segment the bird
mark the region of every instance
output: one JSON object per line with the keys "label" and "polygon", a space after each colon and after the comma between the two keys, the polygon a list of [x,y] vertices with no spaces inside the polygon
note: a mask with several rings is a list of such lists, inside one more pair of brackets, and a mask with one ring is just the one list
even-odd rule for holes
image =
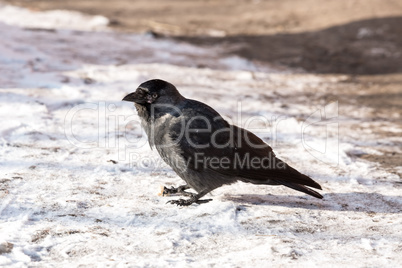
{"label": "bird", "polygon": [[[182,96],[174,85],[161,79],[153,79],[140,84],[136,91],[124,96],[123,101],[133,102],[148,139],[150,147],[156,149],[161,157],[176,173],[186,183],[177,187],[163,187],[163,195],[180,195],[190,197],[167,201],[168,203],[183,206],[206,203],[213,199],[200,199],[207,194],[219,187],[240,181],[260,185],[282,185],[307,194],[322,200],[322,195],[311,188],[322,190],[321,186],[311,178],[301,173],[277,157],[270,146],[257,136],[248,130],[229,123],[215,110],[206,104],[196,100],[186,98]],[[193,189],[196,193],[188,190]]]}

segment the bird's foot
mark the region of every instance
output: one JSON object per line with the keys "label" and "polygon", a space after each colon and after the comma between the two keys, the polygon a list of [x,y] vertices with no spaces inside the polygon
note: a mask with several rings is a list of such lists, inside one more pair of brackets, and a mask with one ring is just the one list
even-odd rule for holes
{"label": "bird's foot", "polygon": [[172,186],[171,188],[166,188],[168,187],[164,186],[162,194],[164,196],[174,195],[178,195],[191,196],[191,197],[195,194],[187,192],[185,190],[190,188],[188,186],[184,185],[185,186],[180,186],[176,188]]}
{"label": "bird's foot", "polygon": [[168,203],[172,204],[176,204],[178,206],[188,206],[194,203],[200,204],[205,203],[212,201],[212,199],[209,199],[199,200],[191,198],[192,199],[185,199],[171,200],[167,202],[168,205]]}
{"label": "bird's foot", "polygon": [[168,188],[165,186],[164,185],[162,195],[164,196],[168,195],[175,194],[178,192],[178,188],[176,188],[172,186],[171,188]]}

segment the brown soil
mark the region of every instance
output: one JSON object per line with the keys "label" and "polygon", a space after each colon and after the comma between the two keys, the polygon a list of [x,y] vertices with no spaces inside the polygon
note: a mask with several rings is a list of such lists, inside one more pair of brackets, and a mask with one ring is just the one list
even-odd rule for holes
{"label": "brown soil", "polygon": [[[366,120],[395,123],[402,130],[401,114],[402,110],[402,0],[284,0],[280,1],[270,0],[174,0],[168,1],[146,0],[133,1],[127,0],[69,0],[64,1],[42,0],[4,0],[3,2],[40,10],[63,9],[76,10],[90,14],[101,14],[111,19],[111,26],[123,31],[144,32],[153,32],[156,36],[178,39],[207,46],[229,44],[227,53],[241,56],[257,62],[266,62],[272,65],[290,67],[297,71],[305,71],[315,73],[347,74],[350,78],[335,89],[334,95],[342,102],[355,104],[357,109],[363,106],[373,108],[373,115]],[[384,156],[362,156],[362,158],[379,163],[383,167],[389,169],[402,165],[402,156],[394,151],[384,150]],[[398,134],[377,128],[374,132],[383,137],[394,138]],[[401,149],[402,144],[395,143]]]}
{"label": "brown soil", "polygon": [[238,0],[221,0],[217,1],[185,0],[160,1],[154,0],[141,1],[119,0],[114,1],[98,0],[72,0],[64,1],[42,0],[5,0],[4,2],[20,5],[34,9],[69,9],[91,14],[101,14],[111,19],[111,25],[118,29],[139,32],[151,31],[162,35],[175,36],[190,42],[211,45],[225,43],[241,45],[227,51],[254,60],[303,69],[309,72],[324,73],[369,74],[402,73],[402,2],[398,0],[328,0],[324,2],[319,0],[284,0],[280,1]]}

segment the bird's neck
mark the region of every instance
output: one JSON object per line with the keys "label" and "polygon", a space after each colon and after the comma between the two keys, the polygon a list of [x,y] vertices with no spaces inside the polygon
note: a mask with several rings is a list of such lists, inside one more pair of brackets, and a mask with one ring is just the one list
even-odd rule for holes
{"label": "bird's neck", "polygon": [[158,119],[167,115],[174,116],[172,117],[177,117],[181,115],[181,102],[177,102],[174,104],[165,104],[161,103],[153,104],[144,104],[146,105],[135,104],[138,114],[141,118],[147,121],[154,121]]}

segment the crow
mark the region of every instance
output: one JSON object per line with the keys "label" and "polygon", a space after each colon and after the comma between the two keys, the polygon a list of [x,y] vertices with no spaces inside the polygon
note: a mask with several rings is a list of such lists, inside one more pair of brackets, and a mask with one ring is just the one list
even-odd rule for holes
{"label": "crow", "polygon": [[[181,95],[173,84],[159,79],[153,79],[143,83],[133,92],[124,97],[123,101],[133,102],[141,120],[141,124],[145,131],[151,148],[155,147],[162,158],[187,184],[178,187],[164,188],[163,195],[177,194],[191,197],[187,199],[172,200],[168,202],[180,206],[186,206],[196,203],[200,204],[208,202],[213,199],[201,199],[204,195],[221,186],[231,184],[239,181],[256,184],[271,185],[283,185],[321,199],[322,195],[308,187],[322,189],[320,185],[309,177],[303,174],[276,157],[271,147],[254,134],[242,128],[228,123],[219,113],[209,106],[196,100],[188,99]],[[194,189],[197,193],[187,192],[190,188]]]}

